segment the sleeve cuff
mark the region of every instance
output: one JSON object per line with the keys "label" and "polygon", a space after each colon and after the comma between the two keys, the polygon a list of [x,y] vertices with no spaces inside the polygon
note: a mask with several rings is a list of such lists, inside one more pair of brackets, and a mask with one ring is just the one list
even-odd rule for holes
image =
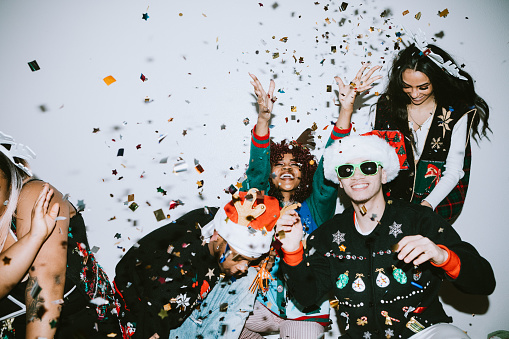
{"label": "sleeve cuff", "polygon": [[297,266],[303,259],[303,254],[304,252],[302,243],[301,241],[299,248],[295,251],[291,252],[287,252],[283,249],[284,256],[283,258],[284,262],[290,266]]}
{"label": "sleeve cuff", "polygon": [[252,142],[256,147],[261,148],[266,148],[269,146],[269,142],[270,132],[263,136],[260,136],[255,133],[256,125],[255,126],[252,131]]}
{"label": "sleeve cuff", "polygon": [[442,268],[451,278],[456,279],[459,275],[461,266],[461,262],[459,258],[456,253],[447,248],[446,246],[442,245],[436,245],[439,247],[447,251],[448,255],[448,256],[447,260],[443,263],[439,265],[436,264],[432,262],[431,263],[433,266]]}
{"label": "sleeve cuff", "polygon": [[352,124],[350,122],[349,128],[345,129],[341,129],[336,126],[335,125],[331,133],[331,138],[334,140],[338,140],[347,136],[350,134],[352,128]]}

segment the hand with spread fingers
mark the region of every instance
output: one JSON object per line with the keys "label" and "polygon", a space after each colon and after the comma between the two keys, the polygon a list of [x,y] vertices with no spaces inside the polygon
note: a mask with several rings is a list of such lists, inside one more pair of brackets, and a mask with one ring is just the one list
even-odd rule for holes
{"label": "hand with spread fingers", "polygon": [[355,99],[358,93],[361,93],[374,87],[371,85],[376,81],[383,77],[379,75],[373,77],[374,72],[380,69],[382,66],[376,66],[372,68],[365,74],[364,73],[368,68],[372,64],[368,63],[363,63],[362,67],[359,70],[355,77],[350,83],[345,85],[340,77],[336,75],[335,79],[338,85],[339,91],[339,100],[341,104],[341,108],[353,112],[353,107]]}
{"label": "hand with spread fingers", "polygon": [[287,252],[293,252],[299,249],[300,245],[303,235],[303,229],[300,218],[298,214],[295,210],[289,210],[279,218],[276,224],[276,236],[282,244],[282,248]]}
{"label": "hand with spread fingers", "polygon": [[275,87],[275,83],[271,78],[270,82],[268,92],[266,92],[257,77],[250,73],[249,74],[252,79],[251,83],[254,87],[255,95],[257,96],[258,110],[258,118],[257,127],[255,132],[260,135],[264,135],[268,133],[269,123],[271,117],[273,106],[277,98],[274,97],[273,94]]}
{"label": "hand with spread fingers", "polygon": [[408,263],[412,262],[415,265],[419,265],[429,260],[430,261],[437,265],[441,265],[448,259],[448,255],[447,251],[441,248],[429,239],[420,235],[414,235],[412,236],[406,236],[399,241],[397,245],[398,259]]}

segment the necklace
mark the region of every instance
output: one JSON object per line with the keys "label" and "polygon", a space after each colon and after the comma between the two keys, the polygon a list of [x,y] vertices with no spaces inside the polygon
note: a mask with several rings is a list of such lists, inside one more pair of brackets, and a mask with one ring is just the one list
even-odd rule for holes
{"label": "necklace", "polygon": [[[421,130],[421,129],[424,124],[428,119],[428,117],[420,124],[417,122],[411,113],[410,109],[407,107],[408,116],[411,120],[408,121],[414,123],[418,126],[417,130]],[[433,104],[433,108],[429,114],[429,115],[433,115],[436,109],[436,104],[435,100]]]}

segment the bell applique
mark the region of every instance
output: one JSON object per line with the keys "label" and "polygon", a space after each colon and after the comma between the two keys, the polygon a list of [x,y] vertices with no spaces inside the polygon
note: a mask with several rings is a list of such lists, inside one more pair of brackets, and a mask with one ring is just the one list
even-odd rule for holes
{"label": "bell applique", "polygon": [[365,289],[365,284],[361,278],[365,276],[361,273],[358,273],[357,272],[355,281],[352,283],[352,287],[354,291],[359,292],[363,292]]}
{"label": "bell applique", "polygon": [[337,288],[341,289],[345,287],[348,283],[349,279],[348,275],[349,271],[344,272],[346,273],[341,274],[338,278],[337,282],[336,283]]}
{"label": "bell applique", "polygon": [[393,276],[396,280],[398,282],[401,284],[403,284],[407,283],[407,279],[406,275],[402,269],[398,268],[396,268],[393,264]]}
{"label": "bell applique", "polygon": [[413,275],[414,282],[415,281],[417,281],[421,278],[422,274],[422,270],[421,272],[418,268],[418,266],[414,266]]}
{"label": "bell applique", "polygon": [[383,268],[379,268],[374,271],[378,272],[378,277],[377,275],[376,282],[377,286],[383,288],[387,287],[390,283],[389,278],[384,274],[384,270]]}

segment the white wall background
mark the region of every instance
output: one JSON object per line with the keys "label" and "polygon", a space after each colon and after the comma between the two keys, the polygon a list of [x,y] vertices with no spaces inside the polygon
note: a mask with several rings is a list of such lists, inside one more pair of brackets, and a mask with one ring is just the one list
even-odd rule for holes
{"label": "white wall background", "polygon": [[[509,2],[504,0],[476,1],[445,0],[421,1],[372,0],[349,1],[346,11],[339,12],[340,1],[320,0],[180,1],[5,1],[0,1],[0,75],[0,130],[32,148],[38,155],[32,166],[38,176],[52,183],[76,205],[80,199],[86,204],[84,213],[91,245],[101,248],[96,255],[112,279],[116,262],[135,241],[168,221],[156,221],[153,211],[161,209],[173,220],[190,210],[204,205],[220,206],[229,200],[223,190],[243,176],[248,160],[250,131],[256,121],[256,109],[248,72],[256,74],[267,87],[270,78],[275,79],[278,99],[271,133],[276,139],[295,138],[306,128],[316,122],[318,147],[322,147],[330,132],[330,122],[336,119],[338,110],[333,101],[335,94],[325,92],[336,74],[351,79],[363,61],[388,65],[394,52],[395,33],[403,26],[413,30],[420,28],[431,38],[438,34],[436,43],[452,54],[476,80],[478,93],[490,104],[493,135],[473,148],[471,183],[464,211],[454,226],[464,239],[474,244],[493,265],[498,282],[497,291],[488,298],[467,297],[447,288],[443,294],[447,312],[454,317],[455,323],[475,338],[485,338],[490,331],[509,328],[507,309],[509,301],[506,193],[509,188],[506,98]],[[188,171],[173,174],[173,166],[180,158],[188,164]],[[375,91],[382,91],[385,83],[380,83],[366,98],[366,105],[376,101]],[[357,129],[363,129],[366,106],[355,117]],[[132,212],[126,203],[128,194],[134,194],[138,209]],[[26,64],[35,59],[42,69],[33,73]],[[186,205],[169,210],[169,202],[178,198]],[[118,80],[108,87],[102,79],[110,74]],[[193,169],[196,159],[205,170],[201,175]],[[448,8],[448,17],[438,17],[438,12]],[[122,157],[116,157],[119,148],[126,150]],[[158,186],[167,191],[167,195],[157,192]],[[328,337],[338,336],[335,327]],[[150,80],[140,81],[141,72]],[[198,180],[204,180],[203,188],[198,188]],[[148,20],[142,20],[142,13],[148,13]],[[414,17],[420,11],[420,21]]]}

